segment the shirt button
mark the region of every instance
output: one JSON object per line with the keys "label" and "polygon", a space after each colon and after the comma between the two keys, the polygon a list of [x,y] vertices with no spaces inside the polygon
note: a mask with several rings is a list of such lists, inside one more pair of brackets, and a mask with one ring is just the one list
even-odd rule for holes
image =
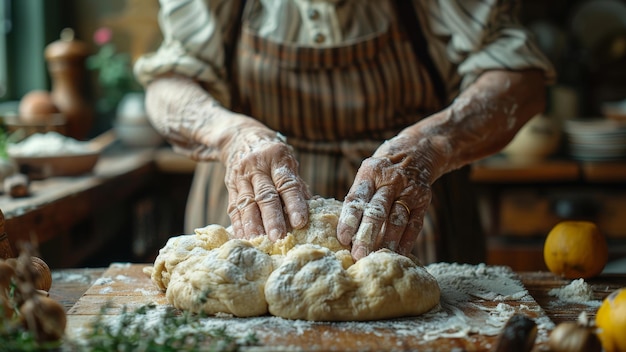
{"label": "shirt button", "polygon": [[323,43],[325,40],[326,39],[324,35],[320,33],[317,33],[314,37],[314,41],[317,43]]}
{"label": "shirt button", "polygon": [[316,9],[309,9],[307,15],[308,13],[308,18],[312,20],[316,20],[320,18],[320,12]]}

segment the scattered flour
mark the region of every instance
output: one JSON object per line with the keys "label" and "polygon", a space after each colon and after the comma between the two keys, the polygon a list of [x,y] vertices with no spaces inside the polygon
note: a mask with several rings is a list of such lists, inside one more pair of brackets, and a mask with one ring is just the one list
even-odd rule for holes
{"label": "scattered flour", "polygon": [[[442,338],[471,338],[472,333],[493,336],[500,333],[507,320],[516,312],[521,312],[533,318],[538,326],[537,342],[547,341],[549,331],[554,328],[553,322],[535,305],[531,307],[533,299],[514,273],[506,267],[479,265],[436,263],[425,267],[438,280],[441,290],[441,300],[439,306],[421,316],[388,320],[360,322],[320,322],[300,320],[291,320],[273,316],[264,316],[245,318],[238,318],[225,313],[202,319],[199,326],[182,327],[177,333],[183,333],[189,329],[201,332],[224,328],[229,335],[244,338],[253,331],[260,340],[279,340],[286,336],[302,336],[315,325],[323,325],[328,328],[325,333],[329,339],[336,338],[338,333],[345,332],[354,333],[356,337],[365,334],[385,338],[392,332],[397,338],[419,336],[426,342]],[[157,305],[155,309],[148,310],[146,315],[137,318],[136,324],[143,324],[143,329],[160,329],[163,315],[172,307],[168,305]],[[120,321],[119,316],[106,316],[106,322],[115,328],[119,328]],[[87,332],[87,327],[73,332],[77,337]],[[283,346],[280,350],[290,350],[289,346]]]}
{"label": "scattered flour", "polygon": [[111,293],[113,290],[113,288],[109,286],[102,288],[99,292],[99,294],[104,294]]}
{"label": "scattered flour", "polygon": [[52,278],[53,282],[63,281],[64,282],[74,282],[87,283],[91,282],[91,280],[90,276],[83,274],[73,274],[58,272],[54,272],[53,270],[52,274]]}
{"label": "scattered flour", "polygon": [[142,294],[144,296],[152,296],[156,295],[160,293],[160,291],[156,290],[153,289],[153,290],[138,288],[137,287],[134,291],[134,292],[138,292]]}
{"label": "scattered flour", "polygon": [[132,263],[128,262],[115,262],[110,265],[111,268],[121,268],[119,269],[130,268],[132,265]]}
{"label": "scattered flour", "polygon": [[582,279],[577,279],[565,286],[558,288],[551,289],[548,293],[549,295],[557,297],[561,301],[565,303],[575,303],[593,306],[600,306],[601,302],[600,300],[594,300],[594,293],[591,286],[581,278]]}
{"label": "scattered flour", "polygon": [[11,155],[18,156],[51,156],[63,154],[82,154],[90,152],[87,142],[84,142],[68,137],[56,132],[48,132],[46,133],[36,133],[31,135],[18,143],[13,143],[8,145],[8,151]]}
{"label": "scattered flour", "polygon": [[116,275],[114,279],[118,281],[127,282],[134,282],[132,281],[136,280],[131,277],[123,275]]}
{"label": "scattered flour", "polygon": [[108,285],[114,282],[114,281],[112,278],[108,277],[100,277],[102,278],[98,278],[94,283],[94,286],[97,286]]}

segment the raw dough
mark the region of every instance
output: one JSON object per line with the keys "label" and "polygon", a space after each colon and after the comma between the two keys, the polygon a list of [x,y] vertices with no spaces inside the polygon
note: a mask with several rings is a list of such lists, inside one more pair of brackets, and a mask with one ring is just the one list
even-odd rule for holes
{"label": "raw dough", "polygon": [[316,198],[309,202],[310,212],[309,225],[303,229],[294,231],[275,243],[262,236],[249,241],[232,238],[230,231],[218,225],[212,225],[196,230],[194,235],[183,235],[171,238],[160,251],[151,271],[152,280],[164,291],[169,302],[177,308],[193,312],[210,314],[227,313],[242,317],[262,315],[269,313],[283,318],[328,321],[374,320],[417,315],[427,312],[439,303],[440,291],[437,282],[417,261],[385,249],[377,251],[354,263],[347,248],[341,245],[336,238],[336,228],[342,203],[333,199]]}

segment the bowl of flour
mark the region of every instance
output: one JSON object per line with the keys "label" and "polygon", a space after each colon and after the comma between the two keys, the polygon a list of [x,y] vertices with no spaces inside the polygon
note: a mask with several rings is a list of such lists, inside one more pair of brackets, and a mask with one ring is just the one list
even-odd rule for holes
{"label": "bowl of flour", "polygon": [[7,147],[7,153],[19,166],[21,172],[26,174],[32,179],[42,179],[54,176],[74,176],[88,173],[92,171],[96,164],[101,153],[102,148],[98,148],[94,147],[92,142],[88,141],[80,141],[56,132],[48,132],[44,133],[35,133],[16,143],[10,143]]}

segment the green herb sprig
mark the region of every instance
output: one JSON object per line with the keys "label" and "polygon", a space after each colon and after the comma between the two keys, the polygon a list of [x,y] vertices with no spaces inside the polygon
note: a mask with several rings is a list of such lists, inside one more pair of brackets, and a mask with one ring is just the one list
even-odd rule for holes
{"label": "green herb sprig", "polygon": [[143,326],[147,314],[157,306],[153,304],[148,304],[131,311],[124,306],[114,325],[105,321],[106,312],[111,306],[105,304],[91,326],[90,332],[86,335],[81,343],[67,341],[66,346],[71,349],[99,352],[120,351],[147,352],[202,351],[239,352],[242,347],[258,345],[259,341],[254,334],[239,338],[229,335],[224,327],[216,329],[210,329],[202,328],[202,319],[207,316],[178,311],[172,308],[165,310],[158,323],[147,328]]}

